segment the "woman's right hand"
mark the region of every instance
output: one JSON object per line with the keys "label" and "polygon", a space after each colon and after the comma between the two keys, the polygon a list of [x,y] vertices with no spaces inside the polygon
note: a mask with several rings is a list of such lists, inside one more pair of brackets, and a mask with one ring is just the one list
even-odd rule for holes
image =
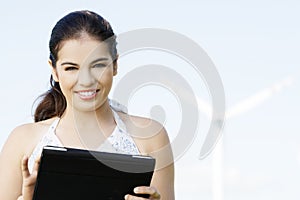
{"label": "woman's right hand", "polygon": [[33,170],[31,174],[30,173],[28,167],[28,159],[30,159],[26,156],[24,156],[22,160],[22,175],[23,179],[22,190],[22,196],[21,196],[16,200],[32,200],[33,196],[33,194],[37,177],[38,168],[39,168],[40,159],[37,159],[35,162]]}

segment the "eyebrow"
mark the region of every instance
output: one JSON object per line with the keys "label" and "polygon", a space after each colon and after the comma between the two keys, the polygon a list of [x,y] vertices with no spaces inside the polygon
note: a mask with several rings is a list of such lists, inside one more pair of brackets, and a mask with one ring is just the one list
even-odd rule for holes
{"label": "eyebrow", "polygon": [[103,58],[99,58],[91,62],[91,65],[101,61],[105,61],[109,60],[109,59],[105,57]]}
{"label": "eyebrow", "polygon": [[[91,65],[101,61],[106,61],[110,59],[107,58],[99,58],[91,62]],[[78,66],[78,64],[70,62],[64,62],[60,65],[71,65]]]}
{"label": "eyebrow", "polygon": [[60,65],[73,65],[77,66],[78,64],[70,62],[64,62]]}

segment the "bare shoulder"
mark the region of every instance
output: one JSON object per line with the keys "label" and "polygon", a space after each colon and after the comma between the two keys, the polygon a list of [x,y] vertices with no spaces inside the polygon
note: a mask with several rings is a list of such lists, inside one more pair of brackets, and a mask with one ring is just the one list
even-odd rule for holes
{"label": "bare shoulder", "polygon": [[46,133],[49,127],[53,121],[55,119],[51,119],[35,123],[28,123],[20,125],[13,129],[13,130],[8,137],[3,147],[2,151],[8,150],[11,149],[18,149],[19,153],[23,152],[24,155],[31,152],[33,148],[42,136],[42,135]]}
{"label": "bare shoulder", "polygon": [[130,115],[121,112],[120,116],[124,122],[128,131],[133,137],[136,143],[141,147],[138,148],[144,152],[142,153],[149,153],[154,152],[169,145],[170,142],[169,139],[167,132],[165,128],[162,124],[155,120],[143,117]]}

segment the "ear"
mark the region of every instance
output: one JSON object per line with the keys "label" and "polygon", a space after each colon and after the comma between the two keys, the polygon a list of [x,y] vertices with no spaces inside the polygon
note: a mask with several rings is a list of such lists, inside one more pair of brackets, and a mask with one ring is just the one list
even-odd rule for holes
{"label": "ear", "polygon": [[55,82],[59,82],[59,81],[56,68],[54,67],[51,60],[49,58],[48,63],[52,71],[52,76]]}
{"label": "ear", "polygon": [[113,63],[113,76],[117,75],[118,65],[118,56],[120,55],[117,55],[115,61]]}

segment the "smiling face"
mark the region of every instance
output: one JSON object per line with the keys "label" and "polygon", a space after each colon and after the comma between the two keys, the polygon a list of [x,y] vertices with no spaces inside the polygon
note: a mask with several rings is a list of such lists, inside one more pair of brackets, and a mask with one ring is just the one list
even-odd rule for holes
{"label": "smiling face", "polygon": [[113,77],[117,71],[116,63],[114,63],[109,51],[107,44],[86,36],[79,39],[71,39],[63,42],[59,51],[58,52],[58,58],[56,64],[56,68],[53,68],[53,79],[58,82],[65,97],[67,102],[67,109],[71,107],[79,111],[94,111],[101,107],[106,100],[112,85]]}

